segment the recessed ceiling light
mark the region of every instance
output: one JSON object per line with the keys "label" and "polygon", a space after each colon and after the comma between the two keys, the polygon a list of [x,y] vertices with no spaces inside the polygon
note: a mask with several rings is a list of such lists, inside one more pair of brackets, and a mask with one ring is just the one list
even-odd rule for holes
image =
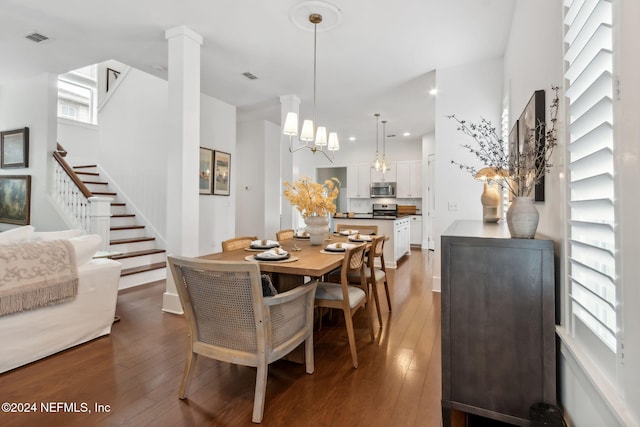
{"label": "recessed ceiling light", "polygon": [[434,88],[430,90],[429,93],[431,95],[436,95],[438,92],[439,91],[435,88]]}
{"label": "recessed ceiling light", "polygon": [[411,133],[409,132],[405,132],[404,131],[403,136],[408,137],[406,136],[411,136]]}
{"label": "recessed ceiling light", "polygon": [[350,142],[351,141],[355,141],[356,139],[356,137],[352,136],[348,138]]}

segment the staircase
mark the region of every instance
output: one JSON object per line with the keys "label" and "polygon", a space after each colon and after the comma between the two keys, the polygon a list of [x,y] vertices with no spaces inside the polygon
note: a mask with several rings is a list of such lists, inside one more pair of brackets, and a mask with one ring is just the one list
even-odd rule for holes
{"label": "staircase", "polygon": [[145,233],[145,226],[136,224],[135,214],[127,212],[126,204],[118,201],[117,193],[110,191],[108,183],[100,180],[100,176],[97,170],[97,165],[75,165],[72,169],[94,196],[112,197],[110,234],[109,251],[118,253],[108,257],[121,263],[122,267],[119,289],[123,289],[165,279],[166,275],[166,253],[164,249],[156,248],[156,237],[148,237]]}

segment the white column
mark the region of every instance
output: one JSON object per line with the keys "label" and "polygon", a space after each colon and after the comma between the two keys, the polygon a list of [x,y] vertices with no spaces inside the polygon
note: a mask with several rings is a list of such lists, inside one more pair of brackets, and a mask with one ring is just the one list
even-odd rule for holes
{"label": "white column", "polygon": [[[280,96],[281,108],[281,176],[281,180],[282,186],[285,181],[293,182],[294,176],[297,178],[298,173],[294,172],[296,168],[293,158],[294,154],[289,151],[289,136],[282,134],[282,130],[288,113],[291,112],[297,113],[299,118],[298,129],[298,136],[293,137],[295,145],[297,143],[301,125],[301,120],[299,110],[301,101],[299,97],[295,95],[284,95]],[[281,229],[286,229],[295,227],[294,220],[294,209],[290,203],[283,195],[281,190],[280,194],[282,210],[280,223]]]}
{"label": "white column", "polygon": [[102,243],[100,249],[102,251],[108,251],[110,239],[110,228],[111,206],[112,198],[106,197],[98,197],[94,196],[89,198],[90,233],[100,235],[102,238]]}
{"label": "white column", "polygon": [[[169,136],[167,174],[167,255],[197,256],[199,245],[199,187],[198,178],[200,135],[200,50],[203,40],[201,36],[184,26],[179,26],[166,31],[165,36],[168,41],[168,58]],[[183,313],[168,266],[167,267],[167,285],[163,300],[163,311],[175,313]]]}

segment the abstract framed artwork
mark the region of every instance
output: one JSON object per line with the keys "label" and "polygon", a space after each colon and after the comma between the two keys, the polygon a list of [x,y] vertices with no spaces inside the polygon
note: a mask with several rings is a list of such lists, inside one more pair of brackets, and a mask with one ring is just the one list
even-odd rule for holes
{"label": "abstract framed artwork", "polygon": [[5,223],[22,225],[26,225],[30,224],[30,207],[31,185],[31,175],[6,175],[0,177],[0,222]]}
{"label": "abstract framed artwork", "polygon": [[[539,163],[545,161],[536,155],[545,144],[545,90],[536,90],[527,104],[518,121],[518,130],[519,150],[523,155],[520,161],[534,160]],[[535,186],[533,196],[535,201],[544,201],[544,175],[541,179]],[[536,164],[535,167],[545,167],[540,164]],[[533,165],[524,166],[530,169]],[[523,167],[523,165],[518,165],[518,167]]]}
{"label": "abstract framed artwork", "polygon": [[216,195],[230,196],[230,166],[231,154],[216,150],[214,153],[214,158],[213,169],[214,173],[213,180],[213,194]]}
{"label": "abstract framed artwork", "polygon": [[0,132],[0,167],[4,169],[13,168],[26,168],[29,164],[29,127],[24,127],[26,128]]}
{"label": "abstract framed artwork", "polygon": [[213,168],[213,150],[201,147],[200,150],[199,173],[199,193],[202,194],[208,195],[212,194],[213,186],[212,178],[213,176],[212,172]]}

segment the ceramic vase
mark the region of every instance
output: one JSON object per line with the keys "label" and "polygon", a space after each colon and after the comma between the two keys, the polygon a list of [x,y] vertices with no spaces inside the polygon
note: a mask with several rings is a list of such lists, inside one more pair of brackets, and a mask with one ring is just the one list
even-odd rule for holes
{"label": "ceramic vase", "polygon": [[536,232],[539,219],[539,214],[535,206],[531,197],[515,197],[510,206],[507,212],[507,223],[510,234],[512,238],[523,238],[532,239]]}
{"label": "ceramic vase", "polygon": [[311,245],[322,245],[325,239],[326,234],[329,232],[329,215],[323,216],[310,216],[305,218],[305,222],[306,226],[305,231],[310,235],[310,241]]}

